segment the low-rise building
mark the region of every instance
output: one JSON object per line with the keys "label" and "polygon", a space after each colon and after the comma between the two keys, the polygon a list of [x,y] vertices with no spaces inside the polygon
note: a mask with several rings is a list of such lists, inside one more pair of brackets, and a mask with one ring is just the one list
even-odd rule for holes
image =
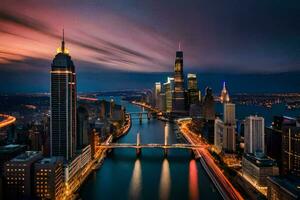
{"label": "low-rise building", "polygon": [[77,178],[80,178],[81,173],[84,168],[91,160],[91,147],[92,146],[88,145],[79,152],[78,151],[78,155],[73,158],[69,163],[65,165],[64,170],[64,178],[67,188],[72,188],[76,187],[77,184],[80,184],[80,180]]}
{"label": "low-rise building", "polygon": [[260,186],[266,186],[267,184],[267,177],[270,176],[274,176],[279,175],[279,170],[276,163],[273,159],[269,158],[262,154],[263,155],[253,154],[245,154],[242,159],[242,166],[243,176],[245,176],[250,179],[253,182]]}
{"label": "low-rise building", "polygon": [[11,160],[6,162],[4,166],[4,175],[6,183],[7,188],[6,189],[6,197],[9,197],[13,199],[27,198],[32,197],[32,183],[31,185],[33,178],[33,164],[37,161],[41,159],[42,159],[42,153],[37,151],[27,151],[24,153],[19,155]]}
{"label": "low-rise building", "polygon": [[34,164],[34,193],[37,198],[42,199],[50,199],[55,200],[62,199],[64,190],[63,166],[63,158],[61,157],[52,157],[48,158],[45,158],[39,161]]}

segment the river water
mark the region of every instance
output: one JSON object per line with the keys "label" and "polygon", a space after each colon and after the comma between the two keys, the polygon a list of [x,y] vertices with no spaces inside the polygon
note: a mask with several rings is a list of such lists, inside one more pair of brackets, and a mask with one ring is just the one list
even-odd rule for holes
{"label": "river water", "polygon": [[[163,150],[159,149],[143,149],[140,158],[136,158],[136,153],[134,149],[115,149],[108,155],[100,169],[92,174],[82,186],[79,192],[79,196],[83,199],[121,199],[143,199],[147,200],[160,199],[221,199],[221,197],[208,176],[198,161],[193,160],[189,151],[176,149],[170,150],[166,159],[163,155]],[[154,119],[148,120],[144,119],[141,125],[138,119],[133,119],[131,129],[127,135],[118,140],[119,143],[135,143],[137,133],[140,132],[141,143],[164,143],[166,137],[168,143],[175,143],[184,142],[179,138],[175,135],[173,123],[171,124]],[[122,103],[126,108],[128,112],[136,112],[142,109],[138,107],[121,101],[119,99],[115,100]]]}

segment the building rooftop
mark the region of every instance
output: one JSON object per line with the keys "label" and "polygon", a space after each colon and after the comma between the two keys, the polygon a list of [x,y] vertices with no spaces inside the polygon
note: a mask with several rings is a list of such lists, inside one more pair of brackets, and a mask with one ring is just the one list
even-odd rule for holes
{"label": "building rooftop", "polygon": [[271,182],[277,185],[283,189],[287,191],[291,194],[297,198],[299,198],[300,196],[300,179],[295,177],[287,176],[285,177],[275,176],[267,178],[271,181]]}
{"label": "building rooftop", "polygon": [[276,161],[268,157],[263,154],[245,154],[244,156],[246,159],[254,164],[259,167],[266,167],[277,166],[277,165]]}
{"label": "building rooftop", "polygon": [[19,155],[12,159],[11,161],[18,162],[22,162],[27,161],[33,158],[38,155],[41,155],[41,152],[37,151],[26,151],[26,152]]}
{"label": "building rooftop", "polygon": [[47,157],[42,159],[37,162],[39,164],[54,164],[58,162],[62,162],[63,161],[63,157],[57,157],[59,156],[55,157],[54,156],[52,157]]}
{"label": "building rooftop", "polygon": [[8,144],[10,145],[0,146],[0,154],[3,154],[12,152],[21,148],[24,148],[25,146],[26,145],[12,144]]}

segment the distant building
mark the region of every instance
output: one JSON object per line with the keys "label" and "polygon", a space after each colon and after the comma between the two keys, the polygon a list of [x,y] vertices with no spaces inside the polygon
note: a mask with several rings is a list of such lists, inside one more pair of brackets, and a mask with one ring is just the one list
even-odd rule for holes
{"label": "distant building", "polygon": [[164,83],[165,94],[166,104],[165,103],[166,107],[166,112],[172,112],[174,108],[174,94],[175,96],[174,89],[174,78],[168,77],[168,79],[166,83]]}
{"label": "distant building", "polygon": [[279,175],[279,170],[275,161],[267,157],[262,154],[261,155],[257,154],[244,154],[243,158],[242,159],[242,164],[243,176],[246,176],[252,180],[252,182],[256,183],[260,186],[267,186],[267,177],[270,176],[274,176]]}
{"label": "distant building", "polygon": [[32,190],[33,191],[32,185],[33,177],[33,164],[37,161],[41,159],[42,159],[42,154],[41,152],[33,151],[26,151],[25,153],[21,154],[14,158],[9,161],[6,162],[4,166],[4,175],[6,183],[7,188],[6,189],[6,196],[7,198],[16,199],[29,198],[33,196]]}
{"label": "distant building", "polygon": [[82,105],[80,105],[77,109],[77,149],[80,149],[85,146],[88,145],[88,137],[89,123],[88,118],[89,120],[89,114],[87,109]]}
{"label": "distant building", "polygon": [[208,87],[207,86],[206,91],[203,102],[203,117],[207,120],[214,120],[215,118],[215,113],[214,102],[214,98],[212,93],[212,89]]}
{"label": "distant building", "polygon": [[265,147],[264,149],[265,144],[264,137],[265,139],[264,122],[264,118],[262,117],[254,116],[250,116],[245,119],[245,132],[244,130],[245,137],[244,135],[245,141],[245,153],[251,153],[260,152],[264,153],[265,151]]}
{"label": "distant building", "polygon": [[187,73],[188,85],[188,103],[189,107],[193,104],[197,104],[199,103],[199,99],[202,98],[198,95],[200,94],[199,91],[197,83],[197,78],[196,74],[193,74],[189,73],[188,75]]}
{"label": "distant building", "polygon": [[173,99],[174,105],[172,111],[176,113],[184,113],[185,111],[185,103],[184,88],[184,84],[183,65],[183,52],[179,49],[180,50],[176,52],[176,56],[174,70],[174,94]]}
{"label": "distant building", "polygon": [[51,110],[50,129],[51,156],[63,156],[66,160],[70,160],[75,154],[76,150],[77,139],[76,134],[76,126],[77,122],[76,117],[76,104],[77,100],[76,87],[76,78],[75,67],[67,50],[65,46],[64,38],[60,47],[52,63],[51,70],[51,99],[50,104]]}
{"label": "distant building", "polygon": [[283,177],[276,176],[272,177],[268,177],[267,180],[268,191],[267,192],[267,199],[270,200],[299,200],[300,198],[300,189],[299,184],[300,186],[300,180],[299,178],[289,177]]}
{"label": "distant building", "polygon": [[289,175],[300,177],[300,127],[283,127],[282,134],[282,161],[283,173],[286,174],[291,174]]}
{"label": "distant building", "polygon": [[220,102],[222,103],[226,103],[230,102],[230,99],[229,94],[226,87],[226,83],[224,81],[223,86],[223,88],[221,92],[220,98]]}
{"label": "distant building", "polygon": [[162,84],[161,91],[159,95],[159,100],[160,98],[159,103],[159,107],[158,107],[160,111],[165,112],[166,112],[166,97],[165,88],[165,84]]}
{"label": "distant building", "polygon": [[64,191],[63,157],[51,157],[49,158],[45,158],[41,160],[36,162],[34,165],[34,179],[33,183],[34,187],[34,191],[35,197],[39,198],[40,199],[48,199],[57,200],[62,199]]}
{"label": "distant building", "polygon": [[154,93],[154,97],[155,107],[158,108],[159,108],[160,102],[160,95],[162,88],[162,86],[160,82],[156,82],[155,84]]}
{"label": "distant building", "polygon": [[235,126],[236,125],[235,110],[235,104],[231,103],[224,103],[224,118],[223,120],[226,125],[231,125]]}

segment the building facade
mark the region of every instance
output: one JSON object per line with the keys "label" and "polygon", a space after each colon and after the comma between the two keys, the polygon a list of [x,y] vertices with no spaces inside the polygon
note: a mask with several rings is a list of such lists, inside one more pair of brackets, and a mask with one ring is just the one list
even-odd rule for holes
{"label": "building facade", "polygon": [[245,123],[244,129],[245,147],[245,153],[251,153],[260,152],[264,153],[265,151],[265,139],[264,118],[262,117],[254,116],[250,116],[246,118]]}
{"label": "building facade", "polygon": [[61,47],[55,57],[52,63],[51,70],[51,96],[50,105],[51,109],[50,128],[50,141],[51,145],[50,152],[51,156],[63,156],[66,160],[70,160],[73,157],[76,150],[76,122],[76,103],[77,99],[76,92],[76,78],[75,67],[72,61],[67,49],[65,48],[64,39],[63,39]]}
{"label": "building facade", "polygon": [[282,163],[283,173],[285,174],[289,174],[293,176],[300,177],[300,127],[284,127],[282,131]]}

